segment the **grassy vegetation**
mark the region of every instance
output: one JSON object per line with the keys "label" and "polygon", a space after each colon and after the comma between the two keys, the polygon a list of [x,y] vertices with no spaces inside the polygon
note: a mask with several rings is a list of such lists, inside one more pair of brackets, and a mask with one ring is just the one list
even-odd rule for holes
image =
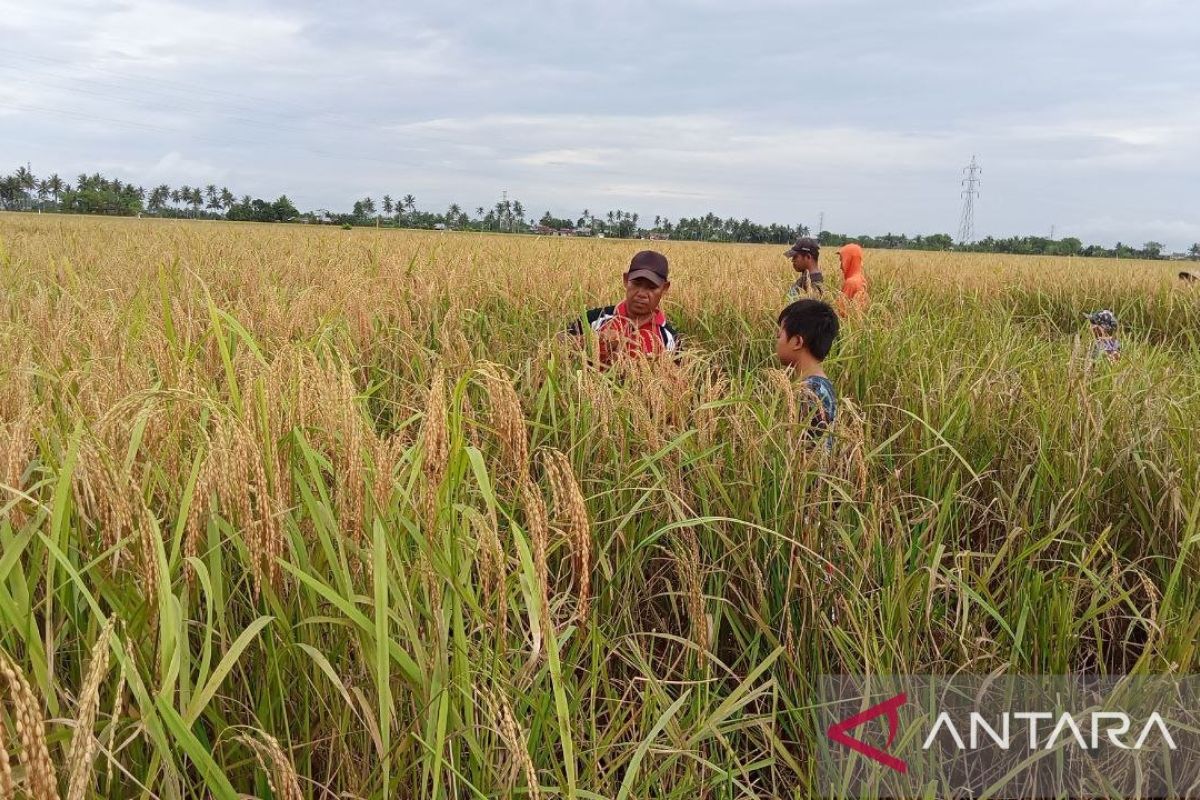
{"label": "grassy vegetation", "polygon": [[[806,454],[792,383],[773,365],[773,321],[792,276],[779,248],[663,243],[674,270],[668,310],[690,346],[681,366],[637,364],[604,376],[587,370],[552,337],[574,313],[618,297],[620,272],[639,243],[0,215],[0,754],[0,796],[67,797],[483,797],[658,798],[807,796],[816,791],[805,708],[816,675],[843,672],[1196,672],[1200,490],[1200,296],[1175,286],[1168,265],[869,251],[872,309],[847,325],[826,368],[843,396],[832,456]],[[1092,364],[1081,314],[1103,306],[1122,319],[1123,360]]]}

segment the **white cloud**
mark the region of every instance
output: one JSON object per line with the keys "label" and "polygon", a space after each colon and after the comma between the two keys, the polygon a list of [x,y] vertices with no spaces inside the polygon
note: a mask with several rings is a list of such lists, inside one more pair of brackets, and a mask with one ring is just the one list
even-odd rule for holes
{"label": "white cloud", "polygon": [[600,193],[605,195],[626,198],[662,199],[711,200],[717,199],[718,193],[711,190],[690,189],[650,183],[625,183],[600,187]]}
{"label": "white cloud", "polygon": [[577,165],[600,165],[605,157],[612,155],[612,151],[597,148],[583,149],[566,148],[536,152],[513,159],[518,163],[534,166]]}
{"label": "white cloud", "polygon": [[272,13],[260,11],[242,4],[221,7],[156,0],[126,0],[102,11],[81,31],[80,46],[85,52],[96,54],[96,64],[107,67],[142,70],[189,64],[207,64],[220,59],[251,60],[267,66],[274,59],[296,55],[303,26],[295,11],[282,9]]}

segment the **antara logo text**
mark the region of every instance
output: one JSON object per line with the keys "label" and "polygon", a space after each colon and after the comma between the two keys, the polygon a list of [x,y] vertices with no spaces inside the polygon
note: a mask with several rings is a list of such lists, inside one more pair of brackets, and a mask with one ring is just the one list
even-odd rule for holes
{"label": "antara logo text", "polygon": [[[1057,746],[1073,744],[1084,750],[1096,750],[1107,744],[1128,750],[1141,750],[1152,738],[1176,751],[1177,745],[1161,715],[1155,711],[1140,725],[1135,727],[1133,719],[1123,712],[1092,712],[1082,715],[1041,711],[1006,712],[991,720],[977,712],[970,713],[964,725],[958,722],[947,712],[939,713],[921,748],[928,751],[936,744],[951,744],[960,751],[996,746],[1004,750],[1025,746],[1030,750],[1051,749]],[[830,726],[826,734],[833,741],[900,773],[907,773],[907,762],[887,752],[897,735],[900,725],[899,709],[907,702],[907,694],[901,693]],[[850,735],[850,731],[880,717],[885,717],[888,724],[888,738],[882,750]]]}
{"label": "antara logo text", "polygon": [[[1136,739],[1129,739],[1134,730],[1133,720],[1123,712],[1093,712],[1077,717],[1067,712],[1062,713],[1021,711],[1002,713],[994,726],[981,713],[969,713],[967,725],[968,736],[965,740],[959,727],[947,712],[940,713],[921,748],[928,750],[944,735],[960,750],[972,750],[994,745],[1006,750],[1027,743],[1029,750],[1052,749],[1069,738],[1083,750],[1095,750],[1108,743],[1125,750],[1141,750],[1155,731],[1170,750],[1176,750],[1177,746],[1161,715],[1155,712],[1137,730]],[[1044,741],[1039,736],[1039,732],[1047,732]]]}

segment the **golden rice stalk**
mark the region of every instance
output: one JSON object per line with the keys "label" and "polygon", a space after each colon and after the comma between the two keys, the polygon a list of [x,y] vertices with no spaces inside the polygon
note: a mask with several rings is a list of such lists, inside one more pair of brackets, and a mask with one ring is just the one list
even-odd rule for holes
{"label": "golden rice stalk", "polygon": [[[251,478],[249,488],[252,492],[256,517],[253,524],[258,532],[254,539],[257,546],[257,553],[251,552],[259,581],[264,581],[276,590],[282,589],[282,569],[279,563],[284,551],[284,536],[266,474],[261,449],[253,432],[247,425],[242,430],[244,451],[247,455]],[[259,593],[256,587],[255,596]]]}
{"label": "golden rice stalk", "polygon": [[2,717],[0,717],[0,800],[13,800],[15,793],[6,739],[6,726]]}
{"label": "golden rice stalk", "polygon": [[577,371],[577,382],[581,398],[591,410],[596,438],[602,441],[611,441],[618,450],[624,446],[625,427],[617,424],[617,410],[611,386],[601,373],[590,369]]}
{"label": "golden rice stalk", "polygon": [[96,522],[104,549],[113,549],[113,568],[120,565],[122,550],[116,547],[124,536],[134,531],[134,510],[125,491],[127,487],[119,480],[106,460],[100,444],[89,438],[80,445],[79,464],[73,476],[74,487],[84,513]]}
{"label": "golden rice stalk", "polygon": [[92,776],[95,756],[100,742],[94,735],[94,727],[99,706],[100,686],[107,673],[109,660],[109,638],[116,621],[115,614],[108,619],[91,651],[89,669],[80,692],[75,725],[67,762],[68,783],[67,800],[82,800],[92,787]]}
{"label": "golden rice stalk", "polygon": [[365,521],[366,513],[365,474],[363,462],[363,451],[367,436],[364,422],[356,401],[356,390],[349,370],[343,369],[337,376],[338,382],[334,408],[330,410],[336,415],[335,423],[340,433],[341,456],[337,461],[340,466],[338,477],[339,489],[337,496],[338,516],[341,529],[360,545],[366,541]]}
{"label": "golden rice stalk", "polygon": [[449,308],[440,325],[438,335],[439,353],[443,361],[462,367],[468,366],[472,359],[471,346],[463,330],[460,309],[455,305]]}
{"label": "golden rice stalk", "polygon": [[425,507],[427,528],[427,536],[432,538],[434,534],[436,509],[436,497],[449,462],[449,445],[450,437],[447,418],[446,385],[444,370],[440,366],[436,369],[430,385],[426,407],[426,416],[423,429],[424,458],[423,471],[426,481]]}
{"label": "golden rice stalk", "polygon": [[765,375],[770,386],[784,398],[786,404],[787,414],[786,420],[789,426],[794,425],[800,422],[800,414],[796,397],[796,388],[791,375],[787,370],[773,368],[765,371]]}
{"label": "golden rice stalk", "polygon": [[374,468],[372,487],[372,496],[377,514],[382,514],[390,507],[391,503],[396,471],[410,443],[408,436],[403,433],[395,433],[389,436],[375,436],[372,447],[372,461]]}
{"label": "golden rice stalk", "polygon": [[649,452],[656,453],[662,450],[666,445],[663,427],[655,421],[655,413],[651,404],[643,394],[631,392],[626,396],[625,401],[630,408],[631,414],[631,419],[635,433],[644,441]]}
{"label": "golden rice stalk", "polygon": [[499,365],[484,362],[480,370],[487,388],[491,425],[495,432],[508,471],[506,477],[515,485],[521,486],[528,474],[529,443],[525,420],[518,395],[511,381]]}
{"label": "golden rice stalk", "polygon": [[707,651],[709,646],[709,631],[703,593],[703,577],[699,539],[695,530],[690,526],[685,526],[679,530],[682,555],[678,560],[686,594],[693,641],[701,652]]}
{"label": "golden rice stalk", "polygon": [[[496,725],[501,738],[513,761],[525,775],[527,786],[527,796],[533,800],[540,800],[540,788],[535,767],[530,756],[525,734],[516,718],[502,689],[498,688],[493,692],[481,687],[480,692]],[[514,778],[510,778],[510,782],[515,784]],[[516,786],[509,786],[510,790]]]}
{"label": "golden rice stalk", "polygon": [[[185,524],[183,544],[183,554],[186,559],[197,557],[199,546],[211,509],[213,498],[217,491],[222,459],[222,454],[216,450],[211,436],[205,449],[207,454],[199,472]],[[189,561],[184,562],[184,574],[189,587],[194,583],[194,571]]]}
{"label": "golden rice stalk", "polygon": [[560,519],[565,521],[565,530],[572,549],[576,579],[577,601],[577,618],[582,622],[586,621],[589,609],[591,590],[591,568],[593,561],[593,543],[585,500],[570,463],[564,453],[549,448],[545,454],[546,470],[550,478],[556,513]]}
{"label": "golden rice stalk", "polygon": [[526,527],[531,539],[532,554],[539,591],[539,612],[543,625],[550,625],[548,552],[549,530],[546,506],[540,489],[528,478],[521,486],[522,502],[525,511]]}
{"label": "golden rice stalk", "polygon": [[12,708],[18,742],[20,746],[19,759],[26,772],[27,793],[34,800],[59,800],[55,770],[49,755],[45,733],[45,724],[40,705],[33,693],[23,673],[4,651],[0,651],[0,674],[7,686]]}
{"label": "golden rice stalk", "polygon": [[698,440],[701,447],[705,448],[710,447],[717,441],[720,416],[720,409],[714,406],[720,401],[726,398],[729,392],[729,381],[722,375],[706,377],[700,398],[700,403],[696,410],[694,417]]}
{"label": "golden rice stalk", "polygon": [[141,561],[140,565],[141,571],[140,579],[143,591],[143,596],[148,604],[152,609],[156,602],[160,575],[155,536],[156,532],[150,511],[142,505],[137,511],[138,519],[136,531],[140,548]]}
{"label": "golden rice stalk", "polygon": [[481,588],[486,602],[494,603],[495,607],[493,625],[494,636],[499,646],[503,649],[507,634],[507,600],[506,596],[507,568],[505,557],[494,520],[489,520],[481,515],[472,519],[476,530]]}
{"label": "golden rice stalk", "polygon": [[[10,501],[6,494],[10,493],[20,493],[23,489],[23,473],[32,455],[34,444],[31,434],[31,419],[30,414],[25,413],[6,425],[0,423],[0,484],[7,488],[5,494],[0,494],[0,507]],[[26,519],[24,508],[27,502],[18,500],[11,509],[10,516],[13,526],[17,528],[23,526]]]}
{"label": "golden rice stalk", "polygon": [[438,366],[431,381],[426,406],[426,416],[423,432],[423,438],[425,457],[423,469],[428,480],[432,483],[440,482],[448,463],[449,453],[449,436],[446,401],[447,397],[445,373],[442,368]]}
{"label": "golden rice stalk", "polygon": [[281,747],[277,739],[264,731],[257,731],[258,735],[261,739],[246,735],[238,736],[239,741],[243,742],[254,754],[256,759],[266,775],[273,796],[282,800],[304,800],[298,776],[292,763]]}
{"label": "golden rice stalk", "polygon": [[[114,752],[115,739],[119,721],[123,712],[123,701],[127,678],[126,669],[126,663],[121,663],[119,677],[114,695],[107,740],[105,749],[110,754]],[[126,662],[131,668],[136,663],[131,639],[126,638],[123,644],[126,657]],[[110,794],[114,769],[113,760],[110,756],[105,781],[105,793]]]}

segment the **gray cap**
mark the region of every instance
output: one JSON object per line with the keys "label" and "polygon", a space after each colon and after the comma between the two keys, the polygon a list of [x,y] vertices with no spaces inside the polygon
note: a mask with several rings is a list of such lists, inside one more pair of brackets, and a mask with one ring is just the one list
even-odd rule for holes
{"label": "gray cap", "polygon": [[808,237],[802,237],[797,239],[790,249],[785,252],[786,257],[791,258],[798,254],[807,254],[817,258],[819,254],[820,245],[816,239]]}
{"label": "gray cap", "polygon": [[657,286],[662,286],[669,278],[669,268],[667,258],[659,252],[650,250],[644,250],[635,254],[631,261],[626,277],[631,280],[641,277],[649,279]]}

